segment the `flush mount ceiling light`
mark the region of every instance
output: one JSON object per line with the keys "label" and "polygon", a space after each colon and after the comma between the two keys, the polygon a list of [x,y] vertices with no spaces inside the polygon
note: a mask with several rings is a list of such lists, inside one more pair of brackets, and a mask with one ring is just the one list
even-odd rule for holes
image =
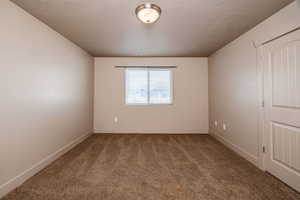
{"label": "flush mount ceiling light", "polygon": [[136,9],[136,15],[139,20],[144,23],[149,24],[156,22],[160,17],[161,13],[161,8],[158,6],[154,4],[148,3],[144,3],[146,4],[139,5]]}

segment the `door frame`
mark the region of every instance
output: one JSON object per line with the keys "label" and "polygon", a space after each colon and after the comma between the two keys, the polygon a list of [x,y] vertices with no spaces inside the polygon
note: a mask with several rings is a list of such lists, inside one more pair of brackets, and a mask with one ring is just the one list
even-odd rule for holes
{"label": "door frame", "polygon": [[264,131],[265,121],[265,110],[264,93],[265,95],[264,88],[264,77],[265,73],[264,72],[265,68],[263,60],[264,58],[263,51],[264,45],[261,45],[256,48],[257,64],[257,74],[258,80],[257,78],[258,94],[258,100],[259,104],[258,109],[258,156],[258,166],[261,170],[266,171],[265,160],[265,148],[266,144],[265,142],[266,140]]}

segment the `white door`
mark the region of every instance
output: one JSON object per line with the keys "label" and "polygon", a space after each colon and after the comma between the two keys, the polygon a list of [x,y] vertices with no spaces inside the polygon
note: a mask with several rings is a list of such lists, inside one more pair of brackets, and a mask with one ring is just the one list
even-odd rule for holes
{"label": "white door", "polygon": [[265,103],[264,118],[264,137],[266,148],[265,166],[266,170],[300,192],[300,30],[288,34],[267,44],[262,47],[264,74],[264,99]]}

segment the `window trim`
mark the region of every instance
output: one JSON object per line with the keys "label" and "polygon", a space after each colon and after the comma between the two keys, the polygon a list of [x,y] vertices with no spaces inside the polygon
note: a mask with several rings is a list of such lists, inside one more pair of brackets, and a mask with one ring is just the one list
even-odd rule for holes
{"label": "window trim", "polygon": [[[148,66],[147,67],[143,67],[139,68],[135,67],[129,68],[131,67],[127,67],[124,72],[125,76],[125,85],[124,83],[125,89],[125,105],[132,106],[152,106],[169,105],[173,105],[174,99],[174,94],[173,90],[174,86],[173,69],[171,68],[164,68],[154,67],[152,68]],[[127,71],[129,70],[143,70],[147,71],[147,94],[147,103],[128,103],[127,101],[128,97],[127,84],[128,79],[127,76]],[[168,103],[150,103],[150,74],[149,72],[151,71],[169,71],[170,73],[170,102]]]}

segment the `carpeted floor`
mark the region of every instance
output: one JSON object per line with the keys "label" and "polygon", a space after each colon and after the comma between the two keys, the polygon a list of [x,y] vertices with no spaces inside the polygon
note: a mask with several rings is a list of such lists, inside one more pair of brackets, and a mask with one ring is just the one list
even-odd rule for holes
{"label": "carpeted floor", "polygon": [[3,200],[251,200],[300,200],[300,194],[294,191],[273,177],[261,171],[245,160],[237,155],[209,136],[189,135],[93,135],[85,141],[30,179],[17,189],[6,196]]}

